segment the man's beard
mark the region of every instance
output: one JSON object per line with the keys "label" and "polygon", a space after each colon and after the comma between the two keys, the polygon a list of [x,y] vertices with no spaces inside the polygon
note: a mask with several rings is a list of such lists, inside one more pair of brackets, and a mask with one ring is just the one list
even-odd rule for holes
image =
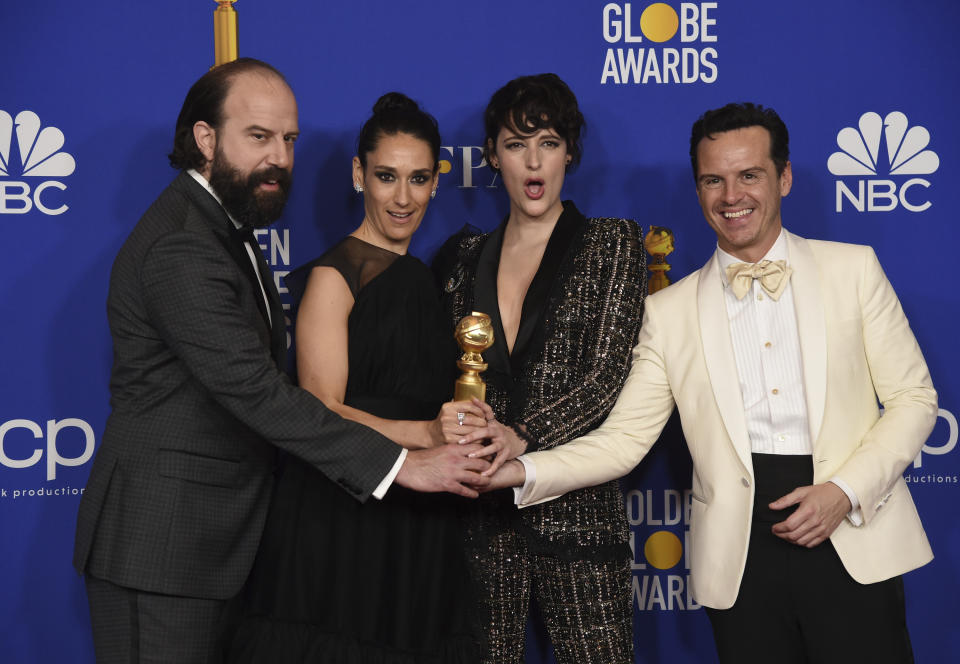
{"label": "man's beard", "polygon": [[[209,184],[220,198],[224,208],[242,227],[261,228],[270,225],[280,217],[287,200],[292,184],[292,178],[289,171],[275,166],[252,172],[246,176],[238,169],[232,166],[218,147],[211,165]],[[257,191],[257,187],[265,181],[276,181],[280,190],[273,192]]]}

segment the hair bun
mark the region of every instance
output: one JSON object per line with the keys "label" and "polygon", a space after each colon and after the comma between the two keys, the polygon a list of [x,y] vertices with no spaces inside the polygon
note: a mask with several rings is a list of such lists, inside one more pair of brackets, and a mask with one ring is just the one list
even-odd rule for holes
{"label": "hair bun", "polygon": [[388,92],[380,97],[373,106],[373,114],[378,115],[386,113],[401,112],[415,112],[420,110],[417,103],[402,93],[398,92]]}
{"label": "hair bun", "polygon": [[364,123],[357,140],[357,155],[363,168],[366,168],[366,155],[375,150],[381,137],[399,134],[407,134],[428,144],[433,160],[434,172],[438,167],[438,158],[441,140],[436,120],[422,109],[418,103],[404,94],[394,91],[383,95],[374,103],[372,116]]}

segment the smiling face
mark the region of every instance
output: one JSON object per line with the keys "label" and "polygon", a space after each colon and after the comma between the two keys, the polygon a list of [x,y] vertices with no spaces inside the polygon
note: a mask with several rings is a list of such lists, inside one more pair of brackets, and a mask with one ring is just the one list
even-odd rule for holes
{"label": "smiling face", "polygon": [[382,135],[376,143],[376,149],[366,154],[366,169],[362,166],[358,157],[353,159],[353,182],[363,186],[365,218],[356,233],[357,237],[377,246],[402,254],[406,252],[413,234],[419,226],[430,201],[430,195],[437,184],[438,172],[433,171],[435,163],[429,144],[423,140],[404,133]]}
{"label": "smiling face", "polygon": [[561,194],[566,168],[571,160],[565,140],[551,129],[541,129],[533,134],[525,135],[506,127],[501,127],[494,145],[489,146],[493,168],[499,169],[511,203],[510,218],[520,217],[531,220],[544,219],[555,221],[562,211]]}
{"label": "smiling face", "polygon": [[790,191],[792,183],[792,170],[788,161],[779,177],[770,154],[770,133],[759,125],[719,133],[702,139],[697,148],[698,165],[697,182],[697,193],[705,218],[717,234],[719,247],[743,261],[758,262],[774,244],[781,230],[780,201]]}

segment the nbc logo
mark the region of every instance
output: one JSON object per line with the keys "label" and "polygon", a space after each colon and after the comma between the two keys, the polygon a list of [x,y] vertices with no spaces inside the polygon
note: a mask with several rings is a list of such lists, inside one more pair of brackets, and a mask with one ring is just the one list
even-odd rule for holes
{"label": "nbc logo", "polygon": [[[59,128],[49,126],[42,129],[38,114],[28,110],[18,113],[15,119],[7,112],[0,110],[0,178],[15,176],[28,177],[58,178],[68,176],[74,172],[76,165],[73,156],[60,150],[65,142],[64,134]],[[54,179],[48,179],[33,188],[25,181],[0,179],[0,214],[26,214],[35,207],[46,215],[59,215],[67,210],[68,206],[51,207],[45,203],[45,192],[49,189],[66,190],[66,185]],[[11,149],[15,132],[19,156],[19,169],[15,170],[11,157]]]}
{"label": "nbc logo", "polygon": [[843,177],[867,176],[868,179],[858,179],[856,193],[842,180],[836,181],[836,212],[842,212],[845,199],[858,211],[885,212],[896,209],[900,205],[912,212],[921,212],[932,206],[930,201],[917,202],[917,195],[909,192],[915,187],[929,188],[932,184],[924,178],[912,177],[901,184],[893,180],[870,177],[879,175],[900,176],[930,175],[939,168],[939,156],[927,147],[930,141],[930,132],[922,126],[909,127],[906,115],[896,110],[883,118],[875,112],[864,113],[859,119],[858,128],[845,127],[837,134],[837,144],[840,150],[831,154],[826,165],[832,174]]}

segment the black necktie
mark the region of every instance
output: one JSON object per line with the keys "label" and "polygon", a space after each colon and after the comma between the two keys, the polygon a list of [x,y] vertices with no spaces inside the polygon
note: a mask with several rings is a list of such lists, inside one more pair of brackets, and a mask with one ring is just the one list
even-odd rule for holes
{"label": "black necktie", "polygon": [[257,293],[259,300],[263,305],[261,310],[268,325],[272,328],[272,312],[268,313],[270,306],[269,295],[269,289],[264,281],[268,276],[269,268],[262,257],[258,243],[254,234],[254,229],[249,226],[243,226],[238,228],[234,227],[231,230],[232,237],[242,246],[249,262],[250,255],[247,246],[252,250],[256,266],[249,265],[254,270],[252,276],[256,276],[260,292]]}
{"label": "black necktie", "polygon": [[249,226],[241,226],[240,228],[232,227],[231,232],[236,239],[242,243],[250,243],[251,247],[258,245],[254,233],[253,228]]}

